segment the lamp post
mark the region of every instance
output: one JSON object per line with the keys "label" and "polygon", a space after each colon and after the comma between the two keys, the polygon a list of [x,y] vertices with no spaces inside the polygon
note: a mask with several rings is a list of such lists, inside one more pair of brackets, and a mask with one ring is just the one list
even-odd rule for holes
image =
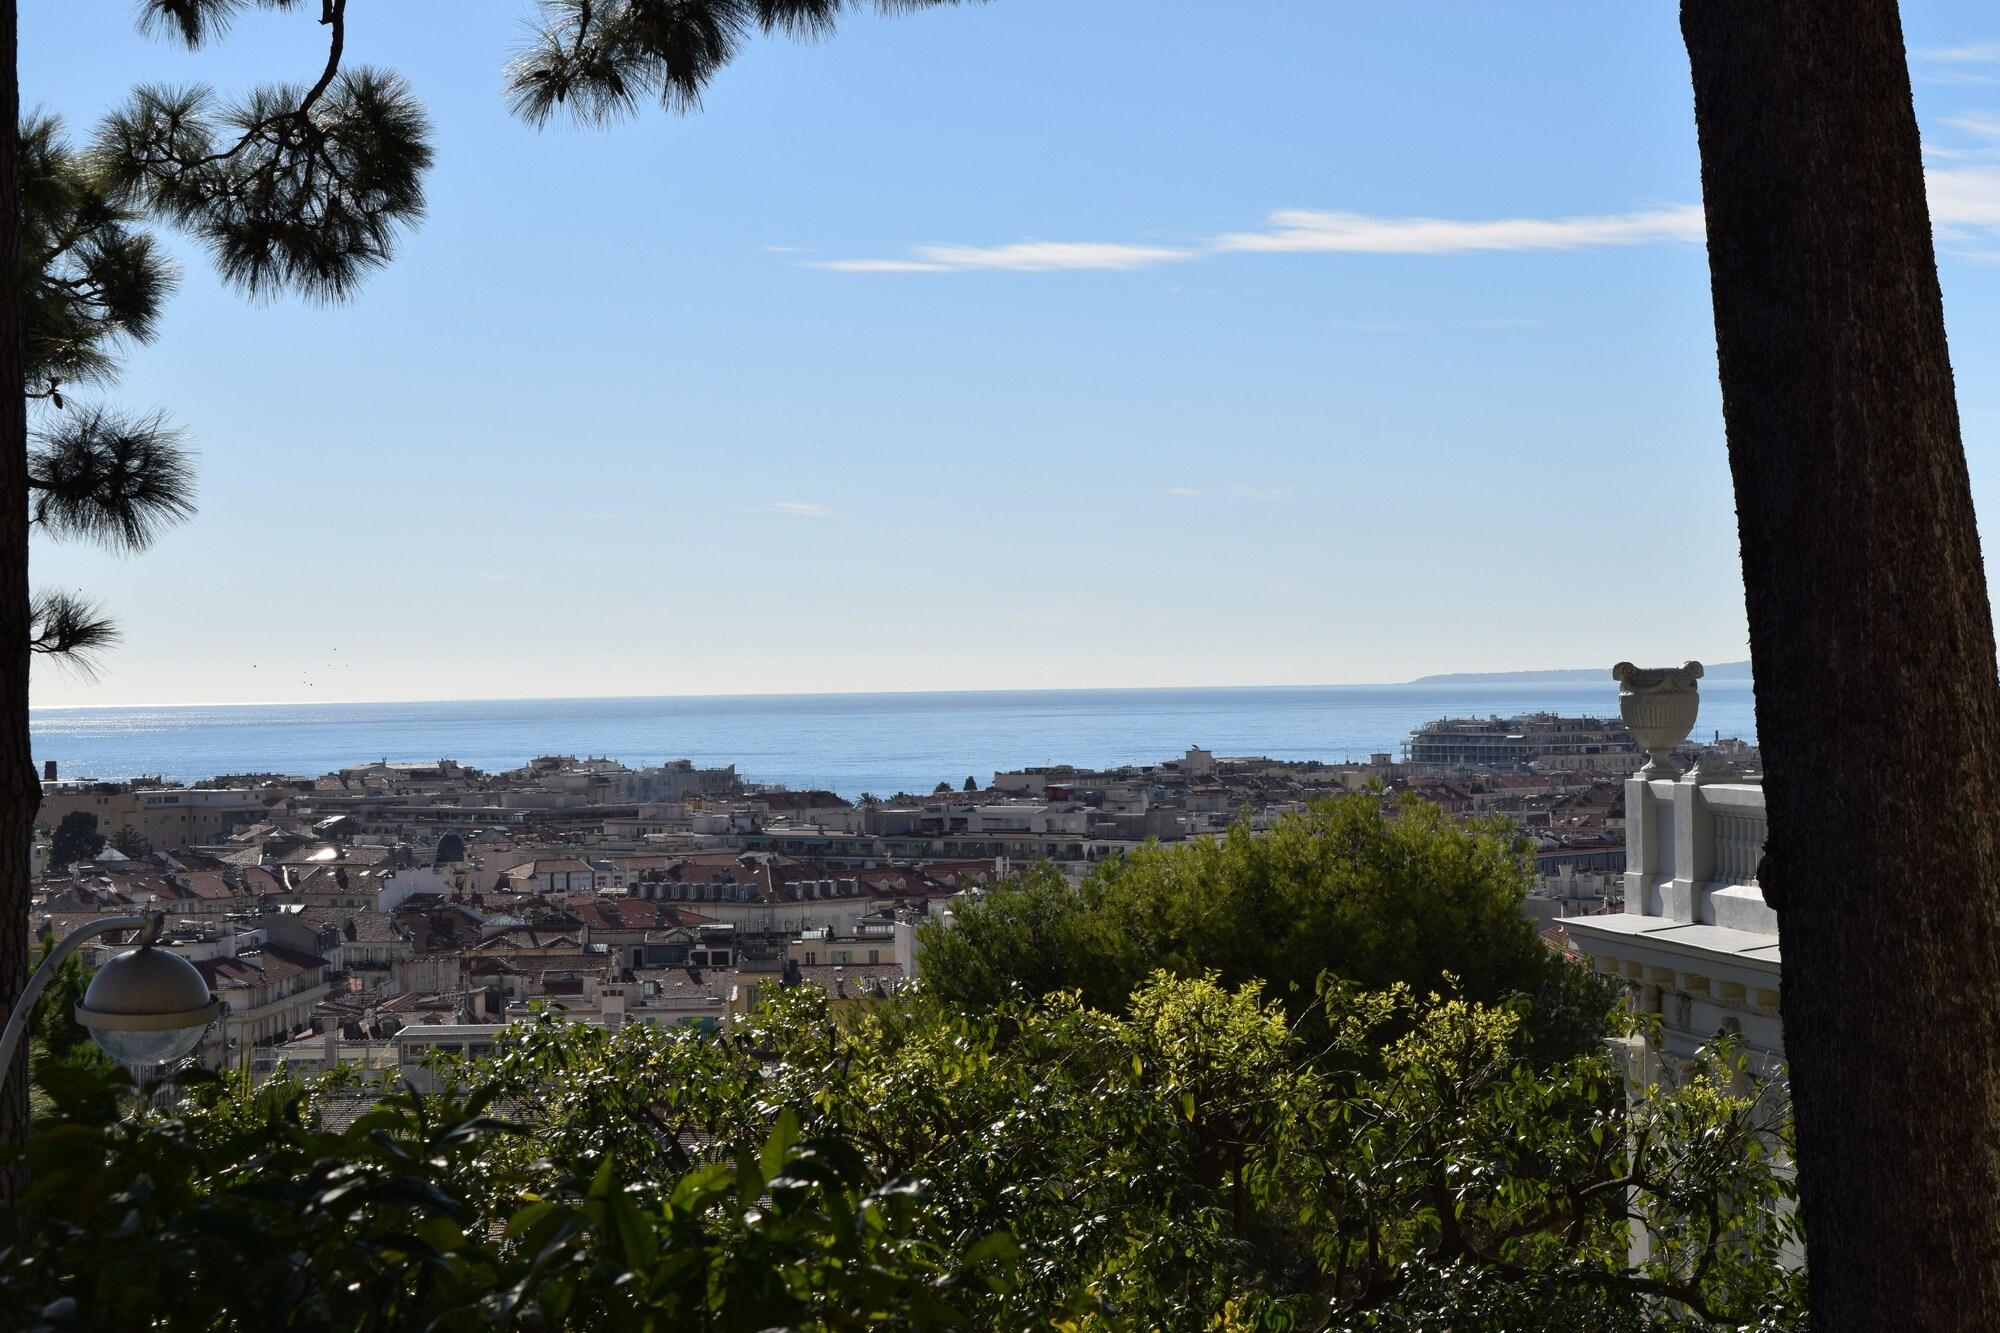
{"label": "lamp post", "polygon": [[139,915],[99,918],[75,929],[51,950],[31,977],[0,1035],[0,1071],[9,1068],[39,997],[63,961],[89,939],[115,930],[140,929],[139,947],[116,955],[97,971],[73,1014],[111,1058],[123,1065],[161,1064],[179,1059],[194,1049],[222,1008],[195,967],[180,955],[155,947],[164,923],[164,913]]}

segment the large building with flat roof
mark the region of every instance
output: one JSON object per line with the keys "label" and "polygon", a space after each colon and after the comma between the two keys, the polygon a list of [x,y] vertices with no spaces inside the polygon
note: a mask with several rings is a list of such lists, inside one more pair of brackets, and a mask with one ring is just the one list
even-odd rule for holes
{"label": "large building with flat roof", "polygon": [[1566,717],[1545,713],[1509,717],[1439,719],[1411,733],[1407,762],[1420,768],[1497,770],[1534,768],[1548,771],[1627,773],[1637,770],[1646,759],[1621,720],[1590,717]]}

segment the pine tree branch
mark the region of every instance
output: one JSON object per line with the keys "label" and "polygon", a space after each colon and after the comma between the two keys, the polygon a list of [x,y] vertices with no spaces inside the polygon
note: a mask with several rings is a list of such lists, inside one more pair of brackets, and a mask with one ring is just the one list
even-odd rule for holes
{"label": "pine tree branch", "polygon": [[697,110],[704,89],[752,35],[779,33],[808,40],[830,36],[842,12],[868,7],[888,16],[961,2],[956,0],[810,0],[537,0],[537,22],[527,43],[508,67],[509,100],[516,115],[539,126],[562,114],[581,124],[598,125],[634,114],[642,98],[657,98],[669,112]]}
{"label": "pine tree branch", "polygon": [[119,641],[120,633],[115,624],[92,603],[76,594],[65,592],[43,592],[35,595],[30,602],[30,649],[33,653],[59,658],[70,668],[87,677],[96,674],[95,655]]}
{"label": "pine tree branch", "polygon": [[296,114],[303,119],[332,83],[339,69],[344,49],[346,0],[323,0],[320,24],[330,27],[329,52],[322,74],[302,100]]}
{"label": "pine tree branch", "polygon": [[97,165],[66,142],[58,119],[37,114],[20,125],[23,251],[27,264],[23,295],[29,352],[23,381],[30,396],[58,400],[58,388],[66,382],[112,379],[116,367],[109,350],[118,339],[148,342],[155,334],[159,312],[177,277],[149,234],[137,228],[142,215],[113,198]]}
{"label": "pine tree branch", "polygon": [[[303,130],[310,131],[310,112],[334,81],[339,71],[345,43],[345,0],[323,0],[323,11],[320,23],[331,28],[328,57],[317,81],[299,98],[295,107],[268,116],[247,128],[231,147],[179,165],[185,170],[227,162],[275,129],[281,129],[287,121],[296,121]],[[274,141],[280,148],[286,144],[287,137],[281,134]]]}
{"label": "pine tree branch", "polygon": [[[389,261],[400,226],[414,224],[424,216],[422,177],[431,164],[430,127],[421,105],[397,76],[365,68],[346,69],[346,0],[320,0],[318,22],[328,29],[327,57],[313,84],[260,86],[238,103],[225,105],[208,89],[139,88],[125,109],[105,119],[98,132],[97,155],[121,190],[207,243],[224,278],[257,296],[290,286],[315,299],[338,300],[349,295],[365,273]],[[158,0],[152,12],[185,32],[191,22],[200,38],[250,0]],[[266,8],[297,9],[299,0],[258,0]]]}
{"label": "pine tree branch", "polygon": [[161,31],[177,36],[190,49],[196,49],[224,33],[235,16],[244,10],[253,7],[276,11],[298,8],[301,0],[141,0],[138,24],[142,31]]}
{"label": "pine tree branch", "polygon": [[157,414],[139,417],[123,416],[100,407],[74,414],[36,437],[29,454],[32,522],[57,536],[89,538],[114,549],[137,551],[149,546],[163,527],[185,520],[194,513],[193,475],[182,435]]}

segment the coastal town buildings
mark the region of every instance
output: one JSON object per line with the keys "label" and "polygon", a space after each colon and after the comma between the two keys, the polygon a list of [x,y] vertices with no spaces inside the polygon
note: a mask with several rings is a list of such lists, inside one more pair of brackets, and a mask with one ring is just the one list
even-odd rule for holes
{"label": "coastal town buildings", "polygon": [[[1641,988],[1641,998],[1689,1041],[1725,1016],[1767,1047],[1776,973],[1740,862],[1761,806],[1755,784],[1629,779],[1639,755],[1629,735],[1605,720],[1540,717],[1421,728],[1404,760],[1382,752],[1345,764],[1220,755],[1198,745],[1162,762],[1100,769],[1055,765],[995,773],[987,784],[852,800],[834,793],[765,787],[683,760],[637,769],[607,759],[546,756],[491,774],[452,761],[360,763],[318,777],[266,775],[191,789],[161,782],[49,782],[42,837],[70,810],[91,810],[103,831],[133,827],[152,848],[134,859],[112,852],[44,872],[34,897],[35,926],[55,934],[86,918],[149,907],[169,916],[168,946],[186,953],[229,1007],[202,1054],[216,1065],[405,1064],[427,1050],[473,1051],[509,1022],[548,1005],[581,1022],[728,1023],[750,1012],[766,986],[820,984],[837,1005],[868,1003],[914,975],[919,924],[1037,862],[1074,875],[1145,845],[1220,836],[1239,819],[1258,830],[1324,796],[1364,791],[1431,801],[1455,818],[1510,822],[1526,842],[1536,878],[1525,910],[1555,943]],[[1741,745],[1705,750],[1739,769],[1755,752]],[[1735,969],[1688,957],[1730,946]]]}
{"label": "coastal town buildings", "polygon": [[98,833],[106,836],[129,828],[154,849],[175,850],[215,842],[263,818],[273,798],[250,789],[193,789],[152,785],[57,781],[45,784],[41,819],[52,827],[72,812],[83,811],[96,817]]}

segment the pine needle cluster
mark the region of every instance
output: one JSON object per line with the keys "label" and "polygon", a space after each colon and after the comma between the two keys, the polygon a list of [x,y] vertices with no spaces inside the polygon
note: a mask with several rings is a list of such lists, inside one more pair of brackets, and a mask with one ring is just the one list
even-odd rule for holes
{"label": "pine needle cluster", "polygon": [[888,15],[953,4],[959,0],[539,0],[529,39],[506,73],[510,103],[516,115],[537,126],[563,116],[584,125],[600,125],[630,116],[645,102],[656,101],[673,113],[698,110],[705,87],[758,34],[779,34],[808,39],[829,37],[843,11],[871,8]]}

